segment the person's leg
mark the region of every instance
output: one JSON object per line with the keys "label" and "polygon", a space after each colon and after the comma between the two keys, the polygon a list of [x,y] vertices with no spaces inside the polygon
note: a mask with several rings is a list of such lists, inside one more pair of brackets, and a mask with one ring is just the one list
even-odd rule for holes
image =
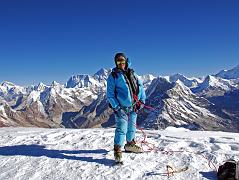
{"label": "person's leg", "polygon": [[124,114],[121,116],[115,115],[115,119],[116,125],[114,141],[114,153],[115,161],[118,162],[122,162],[122,154],[121,147],[123,147],[124,142],[127,130],[128,120],[128,116],[125,114]]}
{"label": "person's leg", "polygon": [[130,115],[128,123],[128,127],[126,137],[127,143],[124,147],[125,151],[129,152],[138,153],[142,153],[143,151],[143,149],[137,145],[136,144],[135,139],[134,141],[135,137],[136,129],[136,124],[137,114],[135,112],[131,112]]}
{"label": "person's leg", "polygon": [[137,115],[133,110],[130,114],[128,123],[128,127],[126,137],[127,142],[132,142],[130,141],[134,140],[136,131],[136,123]]}
{"label": "person's leg", "polygon": [[125,136],[127,131],[128,123],[128,119],[127,115],[122,116],[122,118],[120,115],[120,117],[116,115],[115,116],[116,127],[115,132],[114,143],[115,145],[119,145],[121,148],[124,144]]}

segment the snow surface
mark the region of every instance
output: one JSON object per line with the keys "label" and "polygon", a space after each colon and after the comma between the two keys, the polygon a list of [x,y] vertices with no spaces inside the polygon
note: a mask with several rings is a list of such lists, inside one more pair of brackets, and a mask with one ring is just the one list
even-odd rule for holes
{"label": "snow surface", "polygon": [[[0,128],[0,179],[39,179],[95,179],[99,180],[114,179],[168,179],[179,180],[216,179],[216,174],[213,164],[217,167],[227,159],[232,158],[239,161],[239,134],[222,132],[190,131],[183,128],[178,128],[170,127],[165,130],[161,131],[152,130],[146,131],[147,137],[146,141],[155,145],[155,150],[141,154],[123,153],[124,166],[113,166],[113,154],[112,150],[113,146],[114,129],[53,129],[31,128]],[[188,167],[188,170],[173,175],[168,178],[165,173],[166,171],[166,165],[170,165],[176,170],[181,168]],[[142,140],[142,133],[138,130],[137,135],[138,142]],[[182,151],[178,152],[165,153],[171,151]],[[143,146],[146,151],[148,146]]]}

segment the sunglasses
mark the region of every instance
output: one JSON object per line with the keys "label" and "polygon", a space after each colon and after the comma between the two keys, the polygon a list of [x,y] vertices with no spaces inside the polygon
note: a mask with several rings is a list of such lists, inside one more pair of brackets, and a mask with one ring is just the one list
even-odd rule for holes
{"label": "sunglasses", "polygon": [[118,60],[116,62],[117,65],[123,64],[126,64],[126,60],[122,59]]}
{"label": "sunglasses", "polygon": [[117,63],[116,61],[117,65],[126,64],[126,62],[124,61],[117,61]]}

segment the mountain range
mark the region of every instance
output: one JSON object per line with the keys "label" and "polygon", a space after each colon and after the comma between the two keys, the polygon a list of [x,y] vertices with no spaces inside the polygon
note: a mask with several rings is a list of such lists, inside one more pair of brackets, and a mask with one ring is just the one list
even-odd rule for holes
{"label": "mountain range", "polygon": [[[158,77],[148,74],[139,77],[143,82],[147,97],[146,102],[146,108],[139,113],[138,120],[138,126],[151,129],[165,128],[169,126],[182,127],[195,130],[215,130],[235,132],[239,132],[239,65],[234,68],[229,70],[223,70],[214,75],[209,75],[204,78],[189,78],[181,74],[175,74],[170,76]],[[0,85],[0,127],[6,127],[11,126],[15,127],[22,126],[24,127],[73,128],[113,127],[114,123],[113,111],[109,108],[106,96],[106,84],[107,78],[111,71],[106,69],[101,69],[93,75],[81,74],[72,76],[64,85],[53,81],[49,86],[42,83],[37,85],[24,87],[16,85],[10,82],[2,82]]]}

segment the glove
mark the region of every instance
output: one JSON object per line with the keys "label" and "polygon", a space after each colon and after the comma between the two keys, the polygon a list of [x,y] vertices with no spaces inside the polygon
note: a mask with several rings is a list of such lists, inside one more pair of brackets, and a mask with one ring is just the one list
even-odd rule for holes
{"label": "glove", "polygon": [[124,119],[128,119],[128,117],[123,109],[119,106],[117,106],[114,110],[114,112],[116,116]]}

